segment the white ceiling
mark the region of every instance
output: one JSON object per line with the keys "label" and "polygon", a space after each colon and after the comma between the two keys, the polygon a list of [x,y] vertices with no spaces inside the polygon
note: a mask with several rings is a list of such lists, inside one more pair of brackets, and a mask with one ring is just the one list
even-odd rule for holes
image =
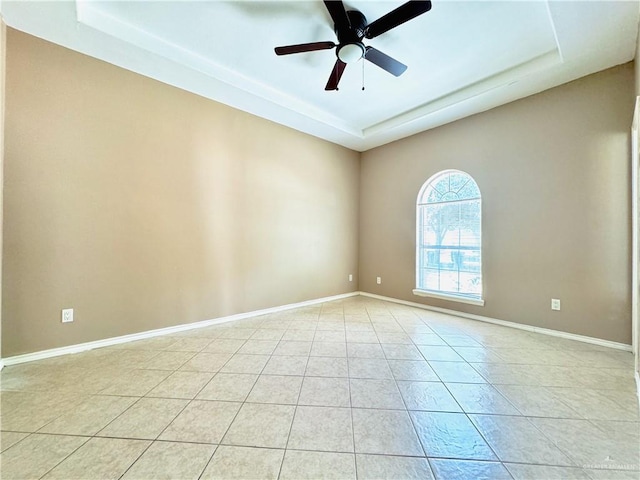
{"label": "white ceiling", "polygon": [[[432,11],[366,42],[410,67],[401,77],[395,77],[368,62],[363,62],[366,91],[362,91],[362,61],[347,66],[338,92],[323,90],[336,58],[333,49],[278,57],[272,49],[277,46],[318,41],[336,41],[331,19],[322,1],[117,1],[38,2],[4,0],[0,9],[7,25],[139,73],[356,150],[363,151],[526,96],[633,59],[638,31],[639,7],[638,1],[433,1]],[[345,7],[362,11],[370,23],[405,2],[348,0]]]}

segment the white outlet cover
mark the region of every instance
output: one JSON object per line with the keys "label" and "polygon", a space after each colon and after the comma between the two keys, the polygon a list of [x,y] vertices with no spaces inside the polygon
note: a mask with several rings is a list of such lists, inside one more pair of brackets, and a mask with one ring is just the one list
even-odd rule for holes
{"label": "white outlet cover", "polygon": [[350,282],[353,281],[353,275],[351,274],[349,274],[348,278]]}
{"label": "white outlet cover", "polygon": [[63,309],[62,312],[61,319],[62,323],[68,323],[73,322],[73,309]]}
{"label": "white outlet cover", "polygon": [[561,308],[561,301],[558,299],[552,299],[551,302],[551,309],[554,310],[558,310],[558,312]]}
{"label": "white outlet cover", "polygon": [[377,284],[381,284],[382,282],[381,277],[377,277],[376,282],[377,280]]}

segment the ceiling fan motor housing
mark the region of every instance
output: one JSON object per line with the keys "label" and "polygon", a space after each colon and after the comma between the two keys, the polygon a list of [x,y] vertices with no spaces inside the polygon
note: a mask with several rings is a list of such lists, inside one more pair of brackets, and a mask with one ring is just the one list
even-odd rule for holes
{"label": "ceiling fan motor housing", "polygon": [[345,28],[340,29],[337,24],[334,26],[334,30],[338,38],[340,44],[355,43],[360,42],[365,35],[365,31],[367,24],[366,18],[360,11],[352,10],[346,11],[346,12],[350,25]]}
{"label": "ceiling fan motor housing", "polygon": [[339,41],[339,45],[336,51],[338,58],[345,63],[355,62],[363,57],[366,51],[364,46],[361,41],[365,35],[365,29],[367,25],[366,17],[360,12],[355,10],[350,10],[346,12],[349,21],[349,25],[341,28],[337,25],[334,25],[334,29]]}

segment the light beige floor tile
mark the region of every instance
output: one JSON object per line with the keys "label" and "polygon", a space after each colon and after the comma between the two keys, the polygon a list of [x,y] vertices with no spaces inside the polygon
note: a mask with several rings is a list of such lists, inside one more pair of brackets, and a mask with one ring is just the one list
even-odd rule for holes
{"label": "light beige floor tile", "polygon": [[416,347],[412,345],[392,344],[382,344],[385,355],[388,360],[423,360],[423,357],[420,352]]}
{"label": "light beige floor tile", "polygon": [[204,401],[194,400],[182,411],[164,431],[159,438],[161,440],[208,443],[220,443],[223,436],[234,419],[241,405],[240,403],[230,402]]}
{"label": "light beige floor tile", "polygon": [[107,438],[92,438],[42,478],[51,479],[69,480],[78,479],[119,479],[129,467],[144,451],[150,445],[150,441]]}
{"label": "light beige floor tile", "polygon": [[316,332],[314,338],[314,342],[328,342],[345,343],[346,339],[345,332],[340,330],[337,331],[333,330],[320,330]]}
{"label": "light beige floor tile", "polygon": [[132,342],[124,343],[119,345],[115,345],[109,348],[115,348],[138,349],[155,350],[153,351],[161,350],[165,350],[176,342],[178,339],[175,337],[167,335],[168,336],[160,336],[156,337]]}
{"label": "light beige floor tile", "polygon": [[270,357],[267,355],[256,355],[236,354],[219,370],[224,373],[234,373],[257,374],[261,373]]}
{"label": "light beige floor tile", "polygon": [[582,418],[582,416],[567,405],[547,388],[538,386],[506,385],[496,385],[496,387],[523,415],[532,416],[563,418]]}
{"label": "light beige floor tile", "polygon": [[392,373],[396,380],[428,381],[439,381],[439,377],[434,372],[426,361],[400,360],[389,360],[388,363],[392,372]]}
{"label": "light beige floor tile", "polygon": [[29,434],[25,433],[15,432],[8,432],[2,431],[0,434],[0,452],[4,451],[17,443],[29,435]]}
{"label": "light beige floor tile", "polygon": [[285,375],[304,376],[309,357],[305,356],[271,356],[262,373],[266,375]]}
{"label": "light beige floor tile", "polygon": [[306,369],[305,376],[332,377],[348,377],[348,366],[346,358],[314,357],[309,357]]}
{"label": "light beige floor tile", "polygon": [[467,362],[486,363],[505,363],[505,360],[500,357],[495,351],[484,347],[453,347],[456,352]]}
{"label": "light beige floor tile", "polygon": [[342,320],[332,321],[323,321],[321,318],[317,325],[316,332],[321,331],[334,331],[345,332],[344,322]]}
{"label": "light beige floor tile", "polygon": [[379,343],[378,338],[374,330],[349,330],[347,327],[346,335],[346,339],[347,343],[365,343],[372,344]]}
{"label": "light beige floor tile", "polygon": [[350,378],[351,406],[358,408],[405,409],[405,405],[394,380],[366,379]]}
{"label": "light beige floor tile", "polygon": [[464,360],[459,356],[454,349],[448,346],[438,346],[422,345],[418,347],[419,350],[427,361],[446,361],[461,362]]}
{"label": "light beige floor tile", "polygon": [[469,364],[488,381],[495,386],[500,385],[541,386],[539,380],[531,370],[531,366],[527,365],[523,365],[496,363],[478,363],[474,362]]}
{"label": "light beige floor tile", "polygon": [[409,335],[411,339],[416,345],[427,346],[447,346],[446,342],[438,335],[434,333],[413,333]]}
{"label": "light beige floor tile", "polygon": [[310,354],[311,356],[320,357],[347,357],[346,348],[346,343],[332,342],[323,342],[313,341],[312,348]]}
{"label": "light beige floor tile", "polygon": [[7,449],[0,456],[0,462],[2,478],[11,479],[27,479],[40,478],[89,439],[86,437],[33,434]]}
{"label": "light beige floor tile", "polygon": [[39,432],[45,433],[84,435],[94,435],[102,429],[136,402],[140,399],[136,397],[102,396],[93,396],[84,402],[76,406],[72,411],[58,418],[41,428]]}
{"label": "light beige floor tile", "polygon": [[348,357],[353,358],[372,358],[383,359],[385,358],[384,353],[380,344],[378,343],[351,343],[347,345],[347,353]]}
{"label": "light beige floor tile", "polygon": [[315,452],[307,452],[291,450],[287,450],[283,463],[280,478],[282,480],[356,480],[355,458],[353,454],[341,453]]}
{"label": "light beige floor tile", "polygon": [[615,470],[605,469],[601,470],[595,469],[584,469],[591,479],[596,480],[638,480],[640,476],[637,471],[623,470]]}
{"label": "light beige floor tile", "polygon": [[276,448],[285,448],[288,436],[293,419],[295,406],[260,404],[244,404],[223,439],[223,443],[233,445]]}
{"label": "light beige floor tile", "polygon": [[156,398],[142,398],[98,433],[97,436],[142,439],[154,439],[166,428],[188,403],[187,400]]}
{"label": "light beige floor tile", "polygon": [[302,383],[303,377],[294,376],[260,375],[245,402],[258,403],[291,404],[295,405],[297,403]]}
{"label": "light beige floor tile", "polygon": [[123,480],[146,480],[150,479],[159,480],[181,479],[186,480],[197,480],[214,452],[215,446],[202,444],[169,442],[157,442],[153,443],[122,477]]}
{"label": "light beige floor tile", "polygon": [[201,480],[224,480],[228,479],[247,480],[277,480],[284,455],[284,450],[261,448],[226,446],[219,446],[211,461],[202,475]]}
{"label": "light beige floor tile", "polygon": [[363,480],[395,480],[399,479],[410,480],[431,480],[434,478],[428,463],[425,458],[373,455],[356,454],[356,458],[358,479]]}
{"label": "light beige floor tile", "polygon": [[409,345],[413,344],[411,338],[406,334],[397,332],[383,331],[376,327],[376,333],[380,343],[391,344],[405,344]]}
{"label": "light beige floor tile", "polygon": [[442,382],[426,382],[398,381],[397,384],[406,405],[407,409],[412,410],[438,411],[457,412],[463,411]]}
{"label": "light beige floor tile", "polygon": [[276,355],[283,355],[308,356],[310,353],[312,342],[298,341],[281,341],[278,345],[276,349],[273,354]]}
{"label": "light beige floor tile", "polygon": [[506,463],[505,465],[511,474],[514,480],[531,480],[535,479],[554,480],[590,480],[591,477],[583,470],[579,468],[540,465],[524,464],[516,464]]}
{"label": "light beige floor tile", "polygon": [[[90,397],[83,395],[69,396],[69,394],[60,395],[55,392],[46,393],[40,392],[3,392],[3,404],[0,413],[0,426],[3,431],[35,432],[59,416],[69,411]],[[18,403],[5,409],[7,403],[13,403],[14,401]]]}
{"label": "light beige floor tile", "polygon": [[255,333],[256,329],[246,328],[236,328],[232,326],[229,326],[220,331],[219,338],[237,339],[246,340],[248,339]]}
{"label": "light beige floor tile", "polygon": [[313,341],[315,334],[315,327],[312,329],[300,329],[290,330],[286,331],[281,340],[284,341],[288,341],[309,342]]}
{"label": "light beige floor tile", "polygon": [[496,348],[492,350],[503,359],[503,363],[515,364],[536,365],[574,366],[582,366],[578,359],[569,352],[546,349],[542,350],[536,349],[532,349],[528,350],[520,348]]}
{"label": "light beige floor tile", "polygon": [[477,347],[481,345],[471,337],[466,335],[458,335],[444,334],[440,336],[449,346],[454,347]]}
{"label": "light beige floor tile", "polygon": [[411,421],[406,411],[354,409],[352,411],[355,446],[356,453],[380,454],[412,456],[424,456],[423,451]]}
{"label": "light beige floor tile", "polygon": [[616,351],[612,350],[608,351],[586,351],[571,351],[570,355],[576,358],[580,365],[591,367],[604,368],[633,368],[633,354],[629,352]]}
{"label": "light beige floor tile", "polygon": [[530,422],[524,417],[496,415],[471,415],[470,417],[474,424],[487,441],[501,461],[508,462],[555,465],[560,466],[575,466],[574,462],[568,457],[548,438],[544,435]]}
{"label": "light beige floor tile", "polygon": [[431,412],[409,412],[427,457],[438,457],[477,460],[497,460],[491,449],[465,414],[457,413]]}
{"label": "light beige floor tile", "polygon": [[[507,470],[501,463],[496,462],[442,459],[429,459],[437,480],[449,480],[453,479],[462,480],[478,480],[482,479],[491,480],[511,480],[511,476]],[[546,480],[543,476],[538,480]]]}
{"label": "light beige floor tile", "polygon": [[213,340],[209,338],[183,338],[166,347],[166,350],[171,351],[199,352],[203,350]]}
{"label": "light beige floor tile", "polygon": [[181,371],[195,371],[216,373],[231,359],[232,355],[231,353],[210,353],[202,352],[197,354],[193,357],[180,368]]}
{"label": "light beige floor tile", "polygon": [[521,413],[509,402],[492,386],[488,384],[477,384],[451,383],[446,385],[448,389],[458,403],[466,413],[494,414],[507,415],[518,415]]}
{"label": "light beige floor tile", "polygon": [[350,399],[349,380],[345,378],[311,377],[306,377],[303,382],[298,404],[303,405],[350,407]]}
{"label": "light beige floor tile", "polygon": [[[635,470],[640,469],[640,457],[638,423],[625,424],[624,422],[599,422],[598,425],[586,420],[532,418],[529,420],[570,457],[576,465],[585,468],[600,468],[625,469],[631,464]],[[610,429],[601,428],[608,423],[612,424]]]}
{"label": "light beige floor tile", "polygon": [[469,364],[465,362],[437,361],[429,361],[429,363],[440,379],[442,381],[446,383],[486,383],[486,380]]}
{"label": "light beige floor tile", "polygon": [[215,373],[207,372],[198,372],[180,371],[173,373],[147,394],[148,397],[176,398],[179,399],[193,399],[200,391],[213,377]]}
{"label": "light beige floor tile", "polygon": [[237,352],[244,345],[246,341],[237,339],[217,339],[208,344],[208,346],[202,351],[208,353],[226,354],[230,353],[233,354]]}
{"label": "light beige floor tile", "polygon": [[251,336],[250,340],[271,340],[280,341],[285,333],[286,330],[282,329],[257,329],[255,333]]}
{"label": "light beige floor tile", "polygon": [[235,401],[240,402],[244,401],[253,387],[259,375],[247,374],[225,373],[217,373],[213,378],[200,392],[196,399],[203,400]]}
{"label": "light beige floor tile", "polygon": [[151,359],[139,365],[138,368],[143,369],[168,370],[172,371],[176,370],[182,366],[188,361],[195,356],[195,352],[185,352],[163,351]]}
{"label": "light beige floor tile", "polygon": [[393,379],[392,373],[386,360],[384,359],[356,358],[348,358],[349,376],[351,378],[376,379]]}
{"label": "light beige floor tile", "polygon": [[151,361],[157,356],[159,352],[139,350],[121,350],[117,351],[113,351],[108,359],[105,360],[105,366],[107,363],[110,367],[123,368],[131,368],[132,365],[138,366],[137,365]]}
{"label": "light beige floor tile", "polygon": [[549,387],[548,390],[563,402],[577,412],[584,418],[594,420],[628,421],[637,422],[639,419],[637,403],[631,401],[625,402],[626,397],[613,390],[602,390],[553,387]]}
{"label": "light beige floor tile", "polygon": [[348,408],[321,407],[299,406],[296,411],[287,446],[290,449],[341,452],[354,452],[351,413]]}
{"label": "light beige floor tile", "polygon": [[256,354],[271,355],[275,349],[279,342],[276,340],[259,340],[249,339],[238,351],[238,353],[245,354]]}

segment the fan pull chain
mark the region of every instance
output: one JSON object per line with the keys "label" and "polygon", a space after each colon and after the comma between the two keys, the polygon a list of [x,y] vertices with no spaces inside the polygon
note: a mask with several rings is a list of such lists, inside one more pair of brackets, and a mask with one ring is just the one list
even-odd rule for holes
{"label": "fan pull chain", "polygon": [[364,61],[364,56],[361,60],[362,64],[362,91],[366,90],[365,89],[365,76],[364,72],[365,70],[364,66],[365,62]]}

